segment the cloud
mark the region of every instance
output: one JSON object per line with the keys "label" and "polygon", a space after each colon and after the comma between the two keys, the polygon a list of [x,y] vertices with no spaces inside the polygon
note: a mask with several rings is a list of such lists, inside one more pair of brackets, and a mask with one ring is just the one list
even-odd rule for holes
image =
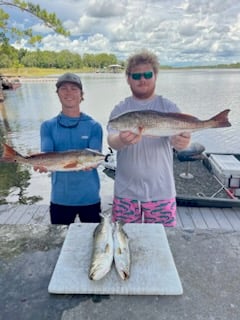
{"label": "cloud", "polygon": [[90,0],[86,11],[89,16],[100,18],[106,18],[118,16],[123,16],[125,13],[125,7],[127,3],[126,1],[120,0],[117,1],[113,0]]}
{"label": "cloud", "polygon": [[[56,34],[35,20],[32,20],[34,30],[41,32],[44,36],[41,48],[47,50],[60,50],[67,49],[80,54],[105,52],[114,54],[120,59],[125,59],[135,50],[145,47],[155,52],[159,57],[161,63],[169,65],[198,65],[224,63],[231,63],[240,61],[240,4],[239,0],[157,0],[144,1],[140,0],[80,0],[59,0],[57,6],[55,1],[41,0],[43,1],[32,0],[33,3],[40,3],[41,7],[53,12],[61,19],[65,28],[71,32],[71,38],[69,39]],[[18,15],[15,20],[22,24],[30,25],[31,19],[22,21]]]}

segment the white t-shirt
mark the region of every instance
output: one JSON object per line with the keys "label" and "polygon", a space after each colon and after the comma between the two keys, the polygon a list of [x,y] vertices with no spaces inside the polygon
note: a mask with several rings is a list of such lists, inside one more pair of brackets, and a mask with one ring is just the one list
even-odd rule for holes
{"label": "white t-shirt", "polygon": [[[173,171],[173,152],[169,137],[149,137],[143,136],[139,143],[125,147],[117,152],[117,165],[115,178],[114,191],[115,196],[145,202],[170,199],[176,197],[176,192]],[[142,110],[153,110],[163,112],[180,112],[179,108],[175,104],[161,96],[156,96],[149,100],[138,100],[131,96],[127,98],[116,106],[111,113],[109,120],[123,113]],[[110,134],[114,132],[108,125],[107,129]]]}

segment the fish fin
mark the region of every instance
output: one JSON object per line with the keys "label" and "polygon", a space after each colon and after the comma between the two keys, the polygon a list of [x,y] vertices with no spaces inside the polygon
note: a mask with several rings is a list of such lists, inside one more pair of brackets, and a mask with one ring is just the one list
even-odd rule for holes
{"label": "fish fin", "polygon": [[118,224],[121,229],[126,223],[125,221],[121,220],[116,220],[115,224]]}
{"label": "fish fin", "polygon": [[122,251],[120,247],[118,247],[117,249],[116,247],[116,252],[118,255],[122,254]]}
{"label": "fish fin", "polygon": [[117,220],[115,223],[115,232],[118,227],[118,230],[122,230],[121,231],[125,236],[128,240],[129,238],[129,237],[127,233],[124,229],[123,227],[127,223],[121,220]]}
{"label": "fish fin", "polygon": [[[164,118],[172,118],[176,120],[184,121],[201,122],[201,120],[196,117],[195,116],[184,113],[178,113],[176,112],[164,113],[165,112],[161,113],[161,116]],[[157,111],[156,113],[158,113]]]}
{"label": "fish fin", "polygon": [[227,109],[219,113],[210,119],[210,121],[215,121],[216,123],[216,127],[230,127],[231,125],[231,124],[228,119],[228,114],[230,111],[230,109]]}
{"label": "fish fin", "polygon": [[112,211],[108,209],[98,214],[102,217],[100,218],[104,218],[103,219],[107,217],[111,217],[112,215]]}
{"label": "fish fin", "polygon": [[63,166],[63,168],[67,169],[68,168],[73,168],[77,167],[78,161],[73,161],[71,162],[70,162]]}
{"label": "fish fin", "polygon": [[110,245],[107,243],[105,247],[105,248],[104,252],[107,253],[111,252],[110,251]]}
{"label": "fish fin", "polygon": [[90,153],[104,157],[106,157],[106,155],[105,155],[98,150],[93,149],[89,148],[87,148],[84,150]]}
{"label": "fish fin", "polygon": [[10,160],[14,158],[16,156],[24,157],[22,155],[15,151],[12,147],[5,143],[3,143],[3,153],[2,158],[8,160],[8,159]]}

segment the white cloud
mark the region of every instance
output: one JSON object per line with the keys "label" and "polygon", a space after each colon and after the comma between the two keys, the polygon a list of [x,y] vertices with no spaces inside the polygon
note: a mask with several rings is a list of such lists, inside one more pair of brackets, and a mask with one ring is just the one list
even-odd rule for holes
{"label": "white cloud", "polygon": [[[147,1],[139,0],[71,0],[67,1],[63,0],[56,1],[40,0],[31,0],[50,12],[55,12],[65,26],[71,33],[70,39],[55,34],[34,19],[33,29],[45,35],[41,48],[47,50],[60,50],[67,49],[80,54],[105,52],[114,54],[120,59],[124,59],[136,49],[145,47],[155,52],[159,57],[161,64],[179,65],[183,64],[196,65],[216,63],[228,63],[240,61],[240,0],[151,0]],[[20,12],[17,21],[23,21],[22,24],[29,24],[29,21],[20,20]],[[22,42],[22,47],[26,44]]]}
{"label": "white cloud", "polygon": [[101,18],[105,18],[119,16],[123,16],[125,12],[125,7],[127,3],[126,1],[120,0],[117,1],[113,0],[90,0],[88,4],[87,11],[87,13],[89,16]]}

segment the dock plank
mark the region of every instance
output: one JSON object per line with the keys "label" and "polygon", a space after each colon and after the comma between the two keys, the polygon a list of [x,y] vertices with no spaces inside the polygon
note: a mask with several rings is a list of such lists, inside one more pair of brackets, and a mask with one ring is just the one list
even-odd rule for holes
{"label": "dock plank", "polygon": [[193,222],[196,228],[199,229],[208,229],[208,227],[205,221],[206,219],[206,218],[204,219],[202,215],[201,208],[195,208],[195,210],[192,210],[191,214],[192,216]]}
{"label": "dock plank", "polygon": [[[240,208],[205,208],[179,206],[177,209],[177,228],[194,230],[195,229],[210,229],[233,230],[240,230]],[[40,205],[36,204],[32,205],[8,205],[0,205],[0,224],[43,224],[45,225],[50,224],[49,205]]]}
{"label": "dock plank", "polygon": [[218,209],[212,208],[211,210],[213,214],[219,225],[220,230],[221,229],[228,230],[228,231],[233,230],[232,224],[230,223],[225,214],[223,210],[224,209]]}
{"label": "dock plank", "polygon": [[215,217],[215,216],[212,211],[211,208],[200,208],[200,211],[204,220],[206,224],[208,229],[219,229],[220,227],[219,223],[218,222]]}
{"label": "dock plank", "polygon": [[240,230],[240,218],[239,218],[237,213],[233,210],[228,208],[224,208],[223,210],[226,217],[232,226],[233,228],[233,230],[238,231]]}
{"label": "dock plank", "polygon": [[177,222],[176,227],[179,228],[183,228],[183,225],[181,219],[181,215],[180,214],[181,208],[177,208],[177,212],[176,217]]}
{"label": "dock plank", "polygon": [[33,205],[25,205],[24,210],[25,208],[24,213],[19,220],[18,224],[34,224],[34,222],[33,218],[34,214],[37,210],[37,206]]}
{"label": "dock plank", "polygon": [[195,228],[191,215],[191,208],[189,207],[178,207],[178,210],[182,224],[183,229],[195,229]]}
{"label": "dock plank", "polygon": [[18,224],[18,223],[21,218],[25,213],[26,210],[25,210],[24,206],[19,206],[13,205],[15,206],[9,207],[8,212],[8,218],[6,222],[4,223],[9,224]]}
{"label": "dock plank", "polygon": [[9,205],[1,205],[0,208],[0,224],[6,224],[6,221],[10,218],[11,214],[9,211]]}
{"label": "dock plank", "polygon": [[33,218],[32,218],[35,224],[43,224],[45,225],[50,224],[49,207],[49,205],[40,205],[42,206],[38,206],[37,210],[33,216]]}

